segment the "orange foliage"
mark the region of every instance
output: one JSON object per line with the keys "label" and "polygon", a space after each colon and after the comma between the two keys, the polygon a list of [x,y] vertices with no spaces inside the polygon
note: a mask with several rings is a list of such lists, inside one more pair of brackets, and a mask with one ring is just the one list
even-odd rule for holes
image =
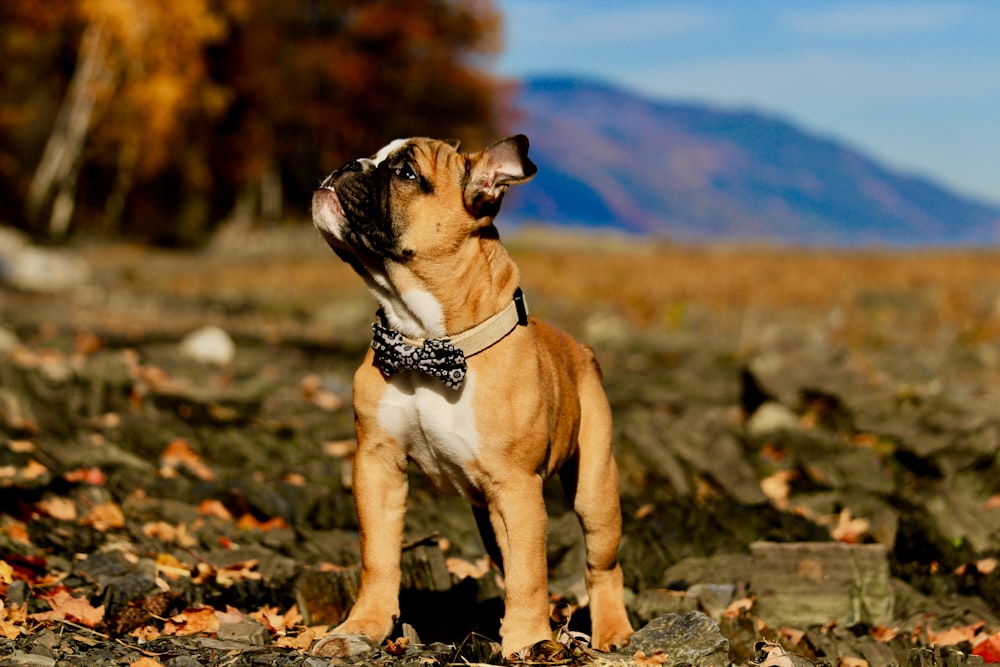
{"label": "orange foliage", "polygon": [[270,177],[291,201],[304,201],[320,178],[350,157],[371,152],[397,136],[417,134],[452,136],[477,144],[494,135],[504,109],[497,103],[503,86],[476,66],[499,49],[499,16],[488,0],[326,0],[65,0],[58,2],[10,0],[0,4],[0,59],[9,64],[0,74],[0,218],[18,221],[32,176],[60,113],[64,113],[83,35],[98,35],[98,75],[86,81],[94,96],[79,175],[77,217],[101,229],[175,241],[208,231]]}

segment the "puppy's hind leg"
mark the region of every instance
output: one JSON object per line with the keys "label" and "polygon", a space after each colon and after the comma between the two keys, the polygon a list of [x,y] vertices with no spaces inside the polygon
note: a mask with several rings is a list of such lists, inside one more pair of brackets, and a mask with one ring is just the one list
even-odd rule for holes
{"label": "puppy's hind leg", "polygon": [[564,487],[583,528],[587,559],[586,580],[590,601],[593,647],[603,651],[624,646],[633,632],[625,608],[622,570],[617,561],[617,552],[621,535],[621,518],[617,469],[611,448],[611,412],[598,375],[594,374],[581,380],[580,392],[582,412],[580,425],[578,454],[562,476]]}

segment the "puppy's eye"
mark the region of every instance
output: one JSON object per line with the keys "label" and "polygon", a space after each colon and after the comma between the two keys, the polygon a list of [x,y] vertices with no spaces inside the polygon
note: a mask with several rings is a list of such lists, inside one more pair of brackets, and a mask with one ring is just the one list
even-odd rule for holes
{"label": "puppy's eye", "polygon": [[409,164],[404,164],[400,166],[395,168],[394,172],[397,177],[407,180],[416,180],[417,176]]}

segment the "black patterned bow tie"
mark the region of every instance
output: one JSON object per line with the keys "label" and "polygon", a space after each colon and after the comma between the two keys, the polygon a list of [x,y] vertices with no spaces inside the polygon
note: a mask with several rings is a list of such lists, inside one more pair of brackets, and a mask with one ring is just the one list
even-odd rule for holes
{"label": "black patterned bow tie", "polygon": [[371,346],[375,353],[375,364],[386,377],[407,370],[415,370],[440,379],[444,384],[453,389],[459,389],[464,381],[467,367],[465,357],[461,350],[446,340],[434,339],[426,339],[421,346],[414,346],[405,342],[402,334],[377,323],[372,323],[374,334]]}

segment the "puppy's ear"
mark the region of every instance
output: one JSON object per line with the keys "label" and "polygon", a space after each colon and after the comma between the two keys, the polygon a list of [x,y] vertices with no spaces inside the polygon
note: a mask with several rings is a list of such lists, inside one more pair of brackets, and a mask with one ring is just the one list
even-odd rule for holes
{"label": "puppy's ear", "polygon": [[528,182],[535,174],[538,168],[527,156],[529,145],[528,137],[521,135],[517,135],[496,142],[480,152],[469,156],[467,180],[464,189],[464,200],[466,208],[477,218],[496,216],[503,196],[509,186]]}

